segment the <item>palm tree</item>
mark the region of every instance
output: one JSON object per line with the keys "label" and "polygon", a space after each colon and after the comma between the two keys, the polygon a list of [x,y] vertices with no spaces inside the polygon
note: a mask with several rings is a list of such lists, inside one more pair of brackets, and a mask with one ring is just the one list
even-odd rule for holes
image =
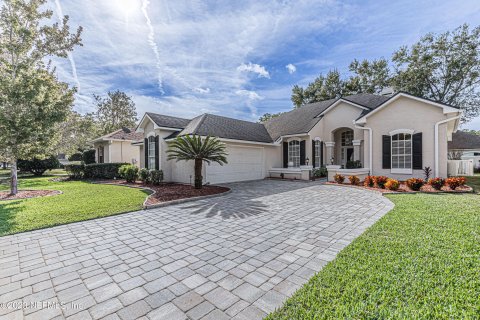
{"label": "palm tree", "polygon": [[216,138],[208,136],[203,139],[197,135],[186,135],[177,137],[174,141],[169,144],[169,148],[167,151],[169,160],[175,159],[177,162],[181,160],[194,160],[195,189],[201,189],[203,180],[202,173],[202,167],[203,161],[209,164],[213,162],[219,163],[221,165],[226,164],[227,160],[226,158],[227,154],[225,151],[226,147],[225,144]]}

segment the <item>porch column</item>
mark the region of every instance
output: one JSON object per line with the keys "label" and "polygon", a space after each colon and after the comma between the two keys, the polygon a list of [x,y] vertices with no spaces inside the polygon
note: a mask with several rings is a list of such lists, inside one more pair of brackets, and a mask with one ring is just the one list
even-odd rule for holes
{"label": "porch column", "polygon": [[332,160],[333,158],[333,163],[335,163],[334,154],[334,150],[335,142],[325,142],[326,150],[326,162],[325,160],[326,165],[328,165],[332,164]]}
{"label": "porch column", "polygon": [[354,161],[359,161],[361,160],[360,156],[360,152],[361,140],[352,140],[352,143],[354,147]]}

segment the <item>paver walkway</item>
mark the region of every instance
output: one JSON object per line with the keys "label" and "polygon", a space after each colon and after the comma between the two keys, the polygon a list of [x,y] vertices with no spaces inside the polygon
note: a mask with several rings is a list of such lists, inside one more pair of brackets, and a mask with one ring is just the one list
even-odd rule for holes
{"label": "paver walkway", "polygon": [[376,193],[359,189],[309,183],[265,180],[261,181],[231,184],[234,191],[226,196],[72,224],[0,238],[0,317],[20,319],[101,319],[193,319],[260,319],[280,305],[315,273],[356,237],[394,206],[390,201]]}

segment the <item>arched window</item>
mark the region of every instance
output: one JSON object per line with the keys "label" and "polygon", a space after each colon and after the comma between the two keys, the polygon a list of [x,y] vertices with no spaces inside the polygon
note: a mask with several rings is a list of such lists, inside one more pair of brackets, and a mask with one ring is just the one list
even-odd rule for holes
{"label": "arched window", "polygon": [[288,161],[293,163],[293,167],[299,167],[300,165],[300,142],[297,140],[293,140],[288,143]]}
{"label": "arched window", "polygon": [[148,168],[150,169],[154,169],[156,168],[155,164],[156,156],[156,150],[155,136],[150,136],[148,139],[148,160],[147,158],[148,164]]}
{"label": "arched window", "polygon": [[393,173],[412,173],[412,134],[408,133],[399,133],[391,136],[391,167]]}
{"label": "arched window", "polygon": [[354,134],[353,130],[349,130],[341,133],[341,142],[342,146],[353,146],[353,138]]}

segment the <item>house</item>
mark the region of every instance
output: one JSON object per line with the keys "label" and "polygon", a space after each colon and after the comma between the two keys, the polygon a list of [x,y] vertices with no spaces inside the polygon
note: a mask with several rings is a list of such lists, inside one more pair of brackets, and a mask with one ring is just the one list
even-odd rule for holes
{"label": "house", "polygon": [[477,135],[470,133],[462,131],[458,131],[453,133],[452,140],[448,142],[448,148],[449,154],[455,158],[459,157],[463,160],[473,160],[475,168],[480,168],[480,135]]}
{"label": "house", "polygon": [[91,141],[95,150],[95,159],[97,163],[128,163],[140,165],[140,151],[138,146],[133,144],[137,141],[143,142],[143,134],[135,132],[135,128],[122,128]]}
{"label": "house", "polygon": [[363,177],[367,175],[384,175],[402,180],[412,177],[423,177],[423,167],[432,167],[435,176],[447,177],[447,143],[457,129],[462,111],[455,107],[400,92],[390,96],[367,94],[357,94],[310,104],[285,113],[262,124],[209,114],[204,114],[192,119],[185,119],[147,112],[142,118],[136,131],[144,135],[144,143],[136,143],[140,148],[140,166],[164,170],[165,180],[169,181],[189,183],[193,181],[193,163],[168,161],[166,151],[170,140],[178,136],[189,134],[216,136],[227,145],[228,164],[221,166],[217,164],[203,165],[204,182],[217,183],[261,179],[268,177],[282,177],[300,179],[309,179],[313,167],[327,166],[330,178],[335,173]]}

